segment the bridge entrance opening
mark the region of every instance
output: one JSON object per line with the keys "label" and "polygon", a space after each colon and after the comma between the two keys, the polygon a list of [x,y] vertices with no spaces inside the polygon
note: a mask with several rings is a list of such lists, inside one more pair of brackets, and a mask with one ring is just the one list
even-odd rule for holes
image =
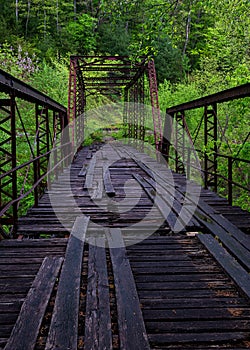
{"label": "bridge entrance opening", "polygon": [[[133,61],[127,57],[119,56],[71,56],[70,67],[69,86],[68,109],[69,120],[72,124],[72,136],[75,143],[79,144],[83,138],[82,132],[86,129],[86,125],[94,121],[87,121],[87,111],[104,104],[113,104],[118,103],[123,104],[122,113],[120,121],[124,129],[125,136],[137,140],[145,140],[146,119],[150,119],[154,138],[155,149],[160,150],[162,137],[162,124],[159,107],[156,74],[153,60],[143,58],[139,61]],[[151,115],[143,109],[144,104],[149,104],[151,111]],[[96,118],[91,114],[94,120]],[[106,123],[106,127],[110,126]]]}

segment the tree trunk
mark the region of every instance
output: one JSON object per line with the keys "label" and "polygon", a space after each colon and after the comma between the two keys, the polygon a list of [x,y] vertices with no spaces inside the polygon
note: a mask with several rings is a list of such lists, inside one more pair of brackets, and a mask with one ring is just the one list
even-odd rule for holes
{"label": "tree trunk", "polygon": [[56,2],[56,21],[57,35],[59,32],[59,7],[58,0]]}
{"label": "tree trunk", "polygon": [[19,10],[18,6],[19,6],[18,0],[16,0],[16,25],[18,25],[19,15]]}
{"label": "tree trunk", "polygon": [[187,19],[186,24],[186,36],[184,45],[182,55],[183,53],[183,57],[185,55],[189,39],[190,30],[191,26],[191,8],[190,8]]}
{"label": "tree trunk", "polygon": [[44,41],[46,39],[47,29],[47,22],[46,9],[44,9]]}
{"label": "tree trunk", "polygon": [[77,7],[76,0],[74,0],[74,19],[76,22],[76,19]]}
{"label": "tree trunk", "polygon": [[32,0],[28,0],[28,2],[27,6],[28,6],[27,10],[27,14],[26,25],[25,35],[27,38],[28,32],[28,26],[30,15],[31,1]]}

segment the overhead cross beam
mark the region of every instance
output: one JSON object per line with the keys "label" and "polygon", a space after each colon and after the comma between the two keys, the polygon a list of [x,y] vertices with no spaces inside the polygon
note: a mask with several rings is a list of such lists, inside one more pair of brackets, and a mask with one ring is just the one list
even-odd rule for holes
{"label": "overhead cross beam", "polygon": [[[68,111],[69,119],[74,126],[74,122],[81,114],[81,119],[85,122],[84,114],[86,110],[86,97],[98,94],[107,96],[116,95],[122,97],[125,104],[129,103],[134,106],[133,110],[130,108],[124,108],[124,112],[129,115],[124,116],[123,122],[127,127],[127,136],[136,139],[144,140],[145,136],[145,116],[142,108],[137,107],[145,103],[145,79],[149,84],[150,100],[152,107],[152,116],[154,129],[155,145],[157,150],[160,150],[161,145],[162,131],[161,121],[159,107],[156,75],[153,61],[144,57],[138,62],[133,62],[128,56],[71,56],[69,84],[69,106]],[[73,141],[79,141],[78,132],[72,129]],[[79,134],[83,135],[83,129]],[[84,91],[82,96],[80,90]]]}

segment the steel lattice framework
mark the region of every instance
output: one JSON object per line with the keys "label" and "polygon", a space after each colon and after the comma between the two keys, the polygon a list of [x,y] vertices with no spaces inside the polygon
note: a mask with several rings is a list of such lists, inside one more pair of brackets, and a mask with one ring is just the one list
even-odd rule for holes
{"label": "steel lattice framework", "polygon": [[[204,187],[212,189],[217,192],[219,185],[219,179],[227,187],[228,203],[233,204],[233,191],[234,187],[249,192],[249,188],[248,177],[244,177],[238,164],[247,168],[250,164],[249,160],[236,157],[232,153],[230,149],[231,154],[221,154],[218,145],[218,140],[222,140],[224,136],[219,127],[218,106],[226,102],[246,98],[250,96],[250,83],[242,85],[207,96],[175,106],[171,107],[166,110],[166,116],[164,128],[164,135],[162,149],[163,156],[168,160],[174,159],[175,163],[175,171],[179,173],[186,173],[189,178],[190,168],[193,166],[190,161],[191,156],[195,157],[195,166],[200,163],[201,174],[204,181]],[[186,121],[186,112],[202,108],[202,117],[195,130],[193,136],[189,131]],[[233,177],[233,169],[238,168],[240,176],[244,179],[243,183],[237,183]],[[224,159],[223,167],[226,171],[227,175],[219,173],[219,169],[218,162],[222,163]],[[250,134],[246,127],[247,135],[243,141],[240,149],[242,149],[249,138]],[[199,144],[197,148],[197,141],[199,135]]]}
{"label": "steel lattice framework", "polygon": [[[153,60],[149,60],[142,58],[140,62],[132,62],[128,57],[120,56],[71,56],[69,82],[68,113],[68,118],[72,126],[72,134],[73,142],[77,143],[84,136],[78,134],[79,130],[84,130],[84,125],[78,125],[79,122],[83,124],[86,122],[86,118],[76,118],[80,115],[85,116],[87,98],[92,95],[102,95],[121,97],[125,103],[124,108],[123,124],[127,127],[127,136],[134,139],[144,140],[145,136],[145,114],[143,108],[137,105],[143,106],[145,99],[145,82],[148,82],[149,99],[151,103],[154,132],[155,145],[157,150],[161,150],[162,126],[159,108],[156,74]],[[131,105],[135,106],[131,109]]]}
{"label": "steel lattice framework", "polygon": [[[66,108],[49,97],[16,78],[5,72],[0,69],[0,135],[1,139],[0,144],[0,234],[5,235],[9,238],[9,234],[14,236],[16,231],[18,215],[19,202],[29,194],[33,192],[34,204],[38,204],[39,197],[43,192],[46,187],[49,187],[48,164],[50,155],[53,156],[53,161],[56,168],[54,173],[57,177],[57,172],[62,170],[63,165],[67,165],[64,156],[68,157],[69,140],[66,130],[64,137],[60,137],[61,132],[68,124]],[[22,165],[20,162],[18,149],[20,148],[22,137],[27,144]],[[25,110],[23,106],[29,107],[30,114],[34,114],[32,119],[22,116]],[[28,190],[24,190],[28,177],[31,183],[27,186]],[[10,228],[9,232],[5,231],[6,227]],[[62,159],[64,163],[60,162]]]}

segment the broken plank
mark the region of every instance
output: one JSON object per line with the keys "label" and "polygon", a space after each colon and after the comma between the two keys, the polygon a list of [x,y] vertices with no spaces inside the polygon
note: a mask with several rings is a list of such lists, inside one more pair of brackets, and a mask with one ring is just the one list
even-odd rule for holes
{"label": "broken plank", "polygon": [[35,348],[36,341],[45,311],[48,303],[57,277],[63,260],[63,258],[46,257],[43,262],[23,304],[16,323],[6,346],[4,350],[20,350],[27,349],[31,350]]}
{"label": "broken plank", "polygon": [[230,234],[226,229],[220,226],[214,221],[212,219],[206,220],[201,219],[200,221],[202,221],[205,227],[209,230],[212,235],[216,237],[216,235],[221,242],[234,257],[244,266],[250,271],[250,257],[249,250],[247,249],[238,241],[232,236]]}
{"label": "broken plank", "polygon": [[93,185],[93,181],[95,168],[96,162],[96,156],[94,156],[91,160],[88,168],[84,185],[83,189],[88,190],[86,189],[91,189]]}
{"label": "broken plank", "polygon": [[88,280],[87,295],[86,308],[85,331],[85,336],[84,349],[88,350],[91,349],[112,349],[111,317],[110,312],[109,287],[107,269],[105,246],[105,242],[104,238],[93,238],[90,243],[89,247],[88,270]]}
{"label": "broken plank", "polygon": [[250,298],[250,277],[246,270],[242,268],[242,266],[229,254],[227,250],[225,250],[213,236],[209,234],[200,234],[196,236],[199,237],[198,238],[215,258],[216,260],[230,276],[236,283],[245,294]]}
{"label": "broken plank", "polygon": [[87,172],[87,168],[84,164],[83,166],[78,174],[78,177],[85,177]]}
{"label": "broken plank", "polygon": [[138,296],[133,275],[129,261],[126,255],[126,251],[122,237],[120,228],[112,228],[106,231],[110,252],[113,269],[115,285],[117,305],[120,346],[121,350],[129,349],[132,350],[145,350],[150,349],[147,335],[141,310]]}
{"label": "broken plank", "polygon": [[65,256],[65,259],[59,281],[58,289],[55,302],[54,311],[52,317],[51,324],[46,345],[46,350],[58,349],[62,350],[77,349],[78,322],[80,287],[81,272],[82,264],[83,252],[85,241],[85,237],[89,221],[89,217],[85,217],[77,217],[72,230],[68,243]]}
{"label": "broken plank", "polygon": [[108,168],[103,171],[103,179],[105,191],[108,196],[111,197],[115,196],[115,191],[111,181],[110,172]]}

